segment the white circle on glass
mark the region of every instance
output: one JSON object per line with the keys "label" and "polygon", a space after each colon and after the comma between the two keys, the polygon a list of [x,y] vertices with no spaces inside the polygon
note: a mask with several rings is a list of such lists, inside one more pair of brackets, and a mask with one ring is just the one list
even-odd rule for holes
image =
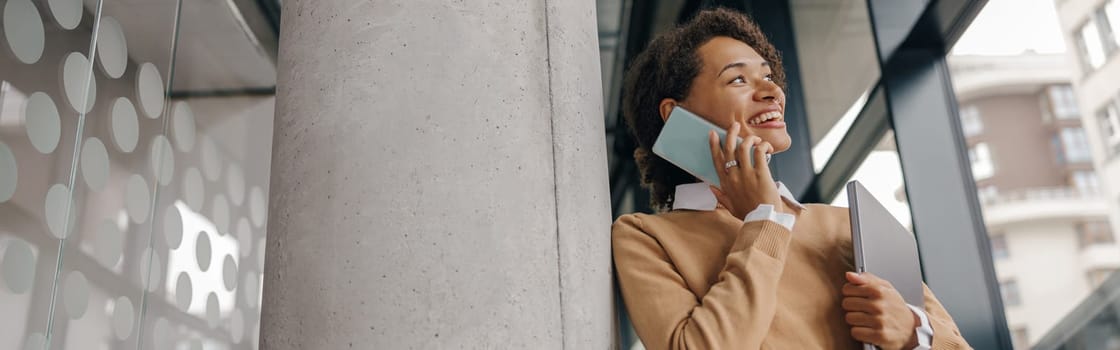
{"label": "white circle on glass", "polygon": [[258,284],[258,280],[256,272],[252,271],[248,271],[240,288],[243,292],[247,305],[252,308],[255,308],[258,302],[258,298],[259,294],[257,290]]}
{"label": "white circle on glass", "polygon": [[187,152],[191,151],[195,142],[196,132],[196,126],[194,114],[187,102],[180,101],[175,103],[172,113],[172,134],[178,150],[182,152]]}
{"label": "white circle on glass", "polygon": [[208,136],[204,135],[201,139],[200,145],[201,151],[202,171],[206,178],[211,181],[217,181],[221,174],[221,160],[217,148],[212,139]]}
{"label": "white circle on glass", "polygon": [[108,76],[115,79],[121,77],[125,71],[128,59],[127,44],[123,30],[120,24],[115,18],[108,16],[102,16],[98,31],[97,56],[102,71]]}
{"label": "white circle on glass", "polygon": [[211,264],[211,244],[209,236],[204,231],[200,231],[196,240],[195,250],[196,260],[201,271],[208,271]]}
{"label": "white circle on glass", "polygon": [[[64,239],[68,237],[69,232],[73,230],[75,216],[73,208],[70,208],[70,192],[66,185],[60,184],[55,184],[50,187],[45,198],[45,214],[48,228],[50,232],[55,238]],[[69,212],[69,223],[66,216]]]}
{"label": "white circle on glass", "polygon": [[165,98],[163,80],[158,70],[154,64],[147,62],[140,65],[137,76],[137,96],[140,102],[141,108],[147,117],[153,119],[159,118],[161,114]]}
{"label": "white circle on glass", "polygon": [[266,206],[264,194],[261,188],[253,185],[249,193],[249,207],[250,217],[255,227],[260,228],[265,223],[266,217]]}
{"label": "white circle on glass", "polygon": [[139,133],[138,117],[134,106],[127,98],[121,97],[116,99],[112,107],[110,123],[114,142],[120,150],[126,153],[132,152],[138,143]]}
{"label": "white circle on glass", "polygon": [[70,271],[65,279],[63,294],[63,300],[68,314],[71,319],[80,319],[85,313],[88,305],[89,291],[88,281],[80,271]]}
{"label": "white circle on glass", "polygon": [[126,187],[125,199],[127,212],[134,223],[139,224],[146,222],[150,207],[150,191],[147,183],[141,175],[134,174],[129,177]]}
{"label": "white circle on glass", "polygon": [[215,195],[211,209],[211,218],[215,225],[219,235],[225,235],[229,230],[229,222],[230,218],[229,207],[228,203],[224,195],[219,193],[220,194]]}
{"label": "white circle on glass", "polygon": [[154,252],[151,248],[146,248],[142,256],[142,265],[149,261],[151,262],[147,269],[141,267],[140,271],[141,285],[146,286],[146,289],[150,292],[155,292],[161,283],[164,272],[159,254]]}
{"label": "white circle on glass", "polygon": [[108,155],[107,151],[103,143],[97,137],[91,137],[86,139],[83,145],[82,150],[80,167],[86,184],[94,191],[99,191],[104,188],[109,174],[110,167]]}
{"label": "white circle on glass", "polygon": [[210,292],[207,297],[206,310],[206,319],[208,324],[212,329],[218,326],[220,319],[220,311],[219,304],[217,296],[214,292]]}
{"label": "white circle on glass", "polygon": [[28,0],[11,0],[4,6],[3,23],[3,31],[7,40],[9,47],[18,60],[26,64],[36,63],[41,57],[45,46],[45,31],[42,19],[36,7]]}
{"label": "white circle on glass", "polygon": [[131,300],[123,296],[116,299],[113,310],[113,315],[112,319],[114,332],[117,338],[121,340],[125,340],[131,335],[134,321],[135,311]]}
{"label": "white circle on glass", "polygon": [[7,201],[13,196],[18,184],[18,170],[16,160],[13,153],[7,145],[0,141],[0,203]]}
{"label": "white circle on glass", "polygon": [[25,344],[24,350],[41,350],[45,349],[45,336],[41,333],[36,332],[29,335]]}
{"label": "white circle on glass", "polygon": [[237,278],[237,266],[235,261],[232,255],[227,254],[223,260],[223,280],[226,290],[232,291],[236,288]]}
{"label": "white circle on glass", "polygon": [[252,232],[249,222],[246,218],[240,218],[238,221],[236,233],[239,247],[239,250],[242,257],[248,257],[253,249]]}
{"label": "white circle on glass", "polygon": [[98,234],[96,238],[95,247],[96,259],[108,268],[112,269],[117,265],[120,260],[123,249],[123,235],[117,224],[112,220],[107,219],[98,226]]}
{"label": "white circle on glass", "polygon": [[242,170],[238,165],[231,163],[229,166],[227,176],[227,189],[232,203],[237,206],[241,206],[244,201],[245,195],[245,188],[244,175]]}
{"label": "white circle on glass", "polygon": [[157,318],[153,325],[152,334],[154,349],[163,349],[165,344],[169,344],[170,331],[166,320],[161,317],[157,317]]}
{"label": "white circle on glass", "polygon": [[197,168],[191,167],[184,172],[183,183],[183,194],[182,196],[187,206],[197,212],[201,212],[205,196],[204,195],[204,184],[201,173]]}
{"label": "white circle on glass", "polygon": [[83,12],[82,0],[48,0],[48,6],[52,15],[56,21],[63,29],[70,30],[75,29],[81,21]]}
{"label": "white circle on glass", "polygon": [[181,272],[178,276],[176,284],[176,290],[175,297],[177,306],[184,312],[188,311],[192,301],[193,293],[191,280],[186,272]]}
{"label": "white circle on glass", "polygon": [[177,249],[181,244],[183,236],[183,222],[182,215],[179,210],[175,205],[169,205],[165,211],[163,223],[164,235],[169,248],[172,249]]}
{"label": "white circle on glass", "polygon": [[232,311],[230,329],[233,343],[237,344],[242,342],[244,335],[245,322],[244,317],[242,312],[240,308],[236,308]]}
{"label": "white circle on glass", "polygon": [[172,150],[171,145],[166,136],[162,135],[156,135],[153,139],[151,147],[150,158],[152,169],[157,177],[160,184],[165,186],[170,183],[174,174],[174,154]]}
{"label": "white circle on glass", "polygon": [[96,83],[93,76],[89,70],[89,61],[82,53],[76,52],[71,52],[65,59],[63,65],[63,80],[64,90],[68,101],[75,111],[82,113],[87,113],[91,111],[95,101],[96,91]]}
{"label": "white circle on glass", "polygon": [[35,92],[30,95],[25,104],[24,113],[26,129],[27,134],[32,144],[37,151],[43,154],[49,154],[55,150],[60,140],[61,124],[59,112],[54,102],[46,93],[40,92]]}
{"label": "white circle on glass", "polygon": [[11,292],[18,295],[26,292],[30,289],[34,279],[36,261],[31,246],[23,240],[17,239],[8,240],[8,245],[4,251],[3,258],[0,262],[0,266],[4,283]]}

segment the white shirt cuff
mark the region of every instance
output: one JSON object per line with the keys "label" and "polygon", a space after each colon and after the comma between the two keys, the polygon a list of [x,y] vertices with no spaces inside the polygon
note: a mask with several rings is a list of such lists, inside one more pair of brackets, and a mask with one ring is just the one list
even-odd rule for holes
{"label": "white shirt cuff", "polygon": [[796,217],[793,215],[776,211],[774,206],[770,204],[760,204],[757,208],[747,214],[743,221],[747,223],[764,220],[768,220],[780,224],[792,232]]}
{"label": "white shirt cuff", "polygon": [[933,330],[931,326],[927,315],[924,310],[913,305],[907,304],[907,306],[920,318],[920,325],[915,331],[917,336],[918,344],[913,350],[930,350],[933,336]]}

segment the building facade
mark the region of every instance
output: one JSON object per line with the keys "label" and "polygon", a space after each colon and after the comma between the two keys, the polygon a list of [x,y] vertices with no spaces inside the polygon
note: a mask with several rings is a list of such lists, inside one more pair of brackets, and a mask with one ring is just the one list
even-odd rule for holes
{"label": "building facade", "polygon": [[[1069,52],[1076,58],[1071,63],[1075,67],[1072,80],[1079,107],[1082,111],[1087,137],[1090,143],[1094,162],[1102,175],[1102,186],[1105,190],[1114,224],[1120,221],[1120,0],[1058,0],[1056,5]],[[1119,227],[1114,225],[1114,231]]]}
{"label": "building facade", "polygon": [[1116,244],[1109,220],[1108,203],[1094,164],[1076,97],[1070,84],[1067,55],[1026,54],[1011,56],[950,56],[949,61],[960,108],[961,124],[990,239],[993,258],[1010,330],[1017,349],[1026,349],[1044,335],[1120,265],[1120,248]]}
{"label": "building facade", "polygon": [[[1120,223],[1120,57],[1120,0],[1056,0],[1055,4],[1069,55],[1074,94],[1078,103],[1094,163],[1099,172],[1100,185],[1104,193],[1105,205],[1116,233]],[[1038,341],[1036,349],[1115,349],[1120,347],[1120,273],[1105,277],[1098,276],[1092,280],[1104,279],[1103,283]]]}

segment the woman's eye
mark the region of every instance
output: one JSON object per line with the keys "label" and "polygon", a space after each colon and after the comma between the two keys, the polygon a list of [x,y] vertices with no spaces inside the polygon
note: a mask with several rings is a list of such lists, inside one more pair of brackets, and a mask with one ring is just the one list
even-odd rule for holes
{"label": "woman's eye", "polygon": [[739,76],[730,82],[733,83],[745,83],[745,79],[743,76]]}
{"label": "woman's eye", "polygon": [[768,74],[765,76],[765,80],[768,81],[773,81],[773,74]]}

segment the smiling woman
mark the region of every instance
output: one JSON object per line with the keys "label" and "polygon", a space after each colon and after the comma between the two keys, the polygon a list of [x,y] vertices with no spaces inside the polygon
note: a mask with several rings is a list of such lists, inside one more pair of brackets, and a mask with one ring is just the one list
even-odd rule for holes
{"label": "smiling woman", "polygon": [[[691,176],[664,160],[652,154],[651,149],[673,105],[678,103],[703,116],[719,115],[723,118],[712,121],[722,128],[729,128],[735,114],[731,111],[713,111],[717,106],[707,99],[722,98],[717,95],[698,95],[687,101],[690,89],[714,89],[732,84],[746,84],[742,73],[753,69],[761,72],[764,64],[766,79],[774,84],[779,95],[785,86],[785,76],[779,53],[766,39],[762,31],[745,17],[727,10],[717,10],[698,17],[687,30],[683,27],[650,43],[649,48],[630,65],[626,80],[629,93],[623,97],[623,116],[639,144],[634,155],[642,174],[642,184],[651,190],[651,206],[663,207],[672,201],[674,186],[695,181]],[[716,42],[732,41],[743,45],[727,47],[724,55],[734,55],[733,50],[751,50],[753,68],[746,61],[730,61],[717,67],[705,67],[695,52],[714,38]],[[695,87],[693,78],[704,74],[708,78]],[[712,51],[725,49],[725,45],[711,45],[706,48]],[[726,76],[729,80],[721,81]]]}
{"label": "smiling woman", "polygon": [[[817,204],[801,204],[784,185],[774,182],[765,157],[789,149],[791,140],[784,121],[784,76],[779,54],[749,17],[727,9],[705,10],[687,23],[654,39],[646,50],[636,58],[627,75],[623,110],[626,121],[638,142],[634,155],[658,215],[634,214],[620,216],[612,228],[612,245],[620,289],[635,329],[647,349],[677,349],[772,348],[783,349],[858,349],[864,342],[885,349],[968,349],[952,319],[927,288],[923,305],[908,305],[890,283],[869,273],[854,274],[851,237],[847,209]],[[708,137],[712,164],[717,170],[719,187],[705,184],[649,151],[663,129],[672,110],[680,105],[744,140],[754,152],[729,137],[721,144],[713,130]]]}

